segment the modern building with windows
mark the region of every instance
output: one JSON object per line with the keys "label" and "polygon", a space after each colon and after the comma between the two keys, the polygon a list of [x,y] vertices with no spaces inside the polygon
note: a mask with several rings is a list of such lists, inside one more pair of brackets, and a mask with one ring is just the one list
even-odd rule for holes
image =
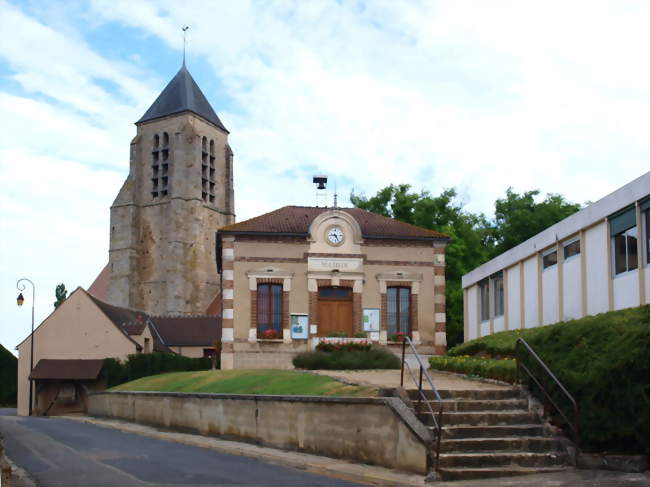
{"label": "modern building with windows", "polygon": [[462,281],[464,296],[464,338],[468,340],[506,330],[535,327],[618,309],[639,306],[650,302],[650,171],[614,192],[552,226],[463,276]]}
{"label": "modern building with windows", "polygon": [[356,208],[334,208],[287,206],[255,218],[221,228],[217,234],[218,271],[222,282],[222,368],[292,368],[291,358],[297,353],[311,350],[324,338],[336,336],[367,339],[384,345],[397,344],[402,334],[411,336],[421,352],[444,353],[446,349],[444,252],[449,238],[445,235]]}

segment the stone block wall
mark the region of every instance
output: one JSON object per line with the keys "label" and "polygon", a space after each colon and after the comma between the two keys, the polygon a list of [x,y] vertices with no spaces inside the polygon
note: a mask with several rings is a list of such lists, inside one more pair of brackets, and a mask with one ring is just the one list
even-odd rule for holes
{"label": "stone block wall", "polygon": [[96,393],[90,396],[88,414],[94,416],[116,418],[149,425],[190,430],[206,435],[212,435],[281,448],[346,459],[426,475],[430,464],[428,453],[432,438],[430,433],[398,398],[345,398],[329,397],[167,393],[151,392],[120,392]]}

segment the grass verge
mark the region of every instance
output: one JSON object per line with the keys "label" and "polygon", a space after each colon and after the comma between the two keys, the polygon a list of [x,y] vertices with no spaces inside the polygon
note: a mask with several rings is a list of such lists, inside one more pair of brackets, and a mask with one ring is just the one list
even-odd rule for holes
{"label": "grass verge", "polygon": [[499,380],[507,382],[514,383],[516,379],[516,362],[512,359],[493,359],[479,358],[464,356],[459,357],[437,356],[432,356],[429,360],[432,369],[449,371]]}
{"label": "grass verge", "polygon": [[376,396],[377,391],[374,387],[358,386],[345,384],[328,377],[299,371],[258,369],[254,370],[229,370],[178,372],[167,373],[142,378],[113,387],[111,391],[150,391],[173,392],[278,395],[348,396],[359,397],[369,397]]}

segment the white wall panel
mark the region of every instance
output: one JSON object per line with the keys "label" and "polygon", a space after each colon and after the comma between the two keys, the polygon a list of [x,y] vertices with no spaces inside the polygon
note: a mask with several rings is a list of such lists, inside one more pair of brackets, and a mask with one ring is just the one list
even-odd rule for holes
{"label": "white wall panel", "polygon": [[650,266],[646,266],[644,270],[645,274],[645,304],[650,304]]}
{"label": "white wall panel", "polygon": [[577,255],[564,262],[563,269],[563,288],[564,320],[581,318],[581,292],[580,255]]}
{"label": "white wall panel", "polygon": [[490,334],[490,326],[489,321],[485,321],[480,324],[481,331],[481,336],[485,336]]}
{"label": "white wall panel", "polygon": [[542,296],[543,302],[543,324],[545,325],[555,323],[559,321],[559,311],[558,266],[557,264],[542,271],[542,280],[543,292]]}
{"label": "white wall panel", "polygon": [[537,278],[538,270],[537,257],[536,255],[524,261],[524,295],[525,317],[525,327],[528,328],[538,326],[538,283]]}
{"label": "white wall panel", "polygon": [[493,321],[493,328],[495,333],[506,330],[505,329],[505,321],[503,316],[499,316],[501,317],[495,317]]}
{"label": "white wall panel", "polygon": [[518,329],[520,326],[520,312],[521,308],[520,289],[520,274],[519,265],[512,267],[507,271],[507,288],[505,291],[508,298],[508,329]]}
{"label": "white wall panel", "polygon": [[478,338],[477,333],[477,292],[478,286],[474,285],[469,288],[467,293],[468,299],[468,303],[467,307],[469,320],[468,326],[469,340],[473,339]]}
{"label": "white wall panel", "polygon": [[636,270],[616,276],[613,281],[614,301],[614,309],[620,309],[639,306],[639,281],[638,270]]}
{"label": "white wall panel", "polygon": [[607,242],[609,238],[608,231],[608,225],[604,222],[586,231],[585,239],[586,241],[585,249],[586,253],[586,279],[587,293],[587,310],[588,314],[597,314],[608,310],[608,261]]}

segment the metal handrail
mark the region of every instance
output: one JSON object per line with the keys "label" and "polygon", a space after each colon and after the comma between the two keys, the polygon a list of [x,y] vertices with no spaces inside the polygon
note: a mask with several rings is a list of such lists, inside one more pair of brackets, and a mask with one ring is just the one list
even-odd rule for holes
{"label": "metal handrail", "polygon": [[[400,386],[404,388],[404,372],[406,368],[414,383],[418,388],[418,392],[420,396],[420,404],[425,403],[431,415],[436,433],[435,446],[434,471],[438,471],[439,467],[439,462],[440,446],[442,430],[443,402],[422,360],[409,337],[405,336],[402,343],[402,354],[401,369]],[[424,393],[422,388],[423,382],[423,376],[426,378],[432,390],[439,407],[437,420],[434,412],[429,401]],[[419,380],[417,380],[410,366],[405,359],[406,345],[409,345],[419,365]]]}
{"label": "metal handrail", "polygon": [[[521,370],[523,369],[544,394],[550,403],[552,404],[572,430],[574,435],[575,449],[575,461],[577,465],[580,442],[580,433],[579,428],[580,420],[578,403],[545,363],[523,338],[518,338],[516,342],[515,350],[517,370],[517,381],[521,383]],[[573,408],[574,418],[573,422],[570,421],[565,413],[556,403],[541,382],[523,362],[521,355],[522,347],[533,357],[546,373],[551,378],[572,404]]]}

